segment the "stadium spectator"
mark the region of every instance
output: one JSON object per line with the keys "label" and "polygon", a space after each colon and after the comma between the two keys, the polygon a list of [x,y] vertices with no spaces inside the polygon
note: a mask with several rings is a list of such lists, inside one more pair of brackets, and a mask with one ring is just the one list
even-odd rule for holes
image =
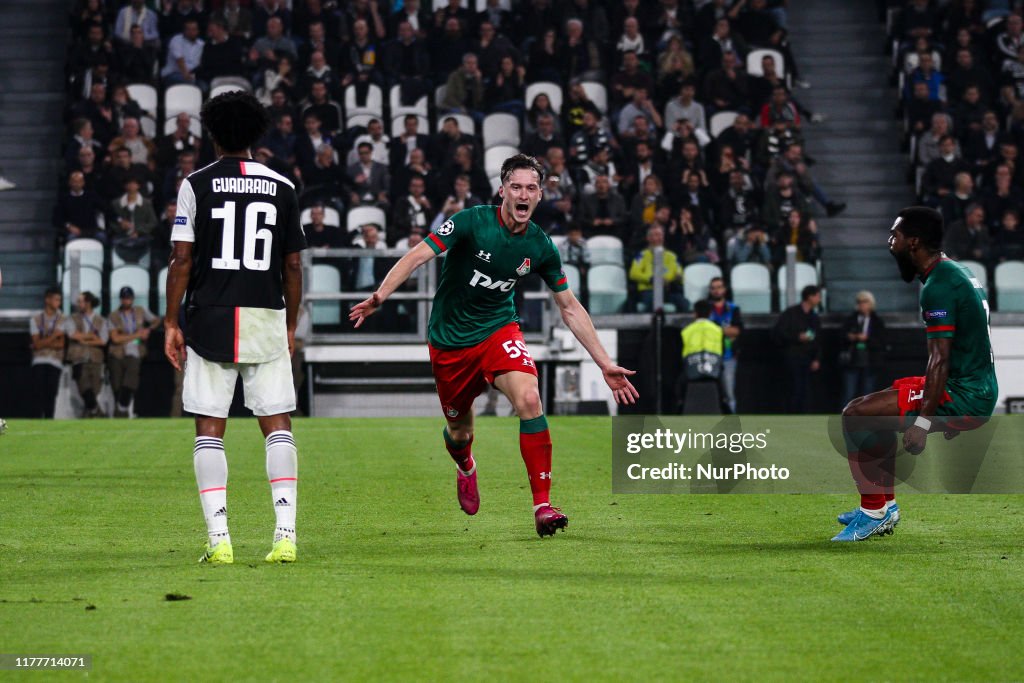
{"label": "stadium spectator", "polygon": [[743,58],[748,51],[746,43],[742,36],[733,33],[729,18],[724,17],[717,20],[711,35],[703,39],[699,49],[699,62],[704,65],[715,65],[723,63],[724,56],[728,53],[735,53],[737,59]]}
{"label": "stadium spectator", "polygon": [[397,39],[386,44],[382,58],[382,68],[389,85],[401,84],[402,104],[409,105],[415,103],[421,96],[429,93],[429,82],[425,76],[430,73],[430,53],[424,40],[419,36],[411,23],[403,20],[397,27]]}
{"label": "stadium spectator", "polygon": [[199,68],[204,47],[204,41],[199,37],[200,33],[198,21],[192,17],[184,22],[182,32],[175,35],[168,44],[167,59],[161,74],[165,86],[183,83],[194,83],[196,79],[195,71]]}
{"label": "stadium spectator", "polygon": [[777,232],[773,241],[776,251],[774,260],[776,265],[781,265],[786,261],[785,248],[791,245],[796,247],[796,258],[798,262],[804,262],[815,265],[820,257],[821,248],[818,239],[818,230],[816,222],[808,213],[802,212],[798,209],[794,209],[788,214],[785,225]]}
{"label": "stadium spectator", "polygon": [[229,76],[242,76],[245,70],[244,61],[244,46],[235,38],[231,35],[223,19],[215,17],[210,19],[207,26],[207,41],[204,45],[199,65],[196,71],[196,78],[205,91],[209,89],[209,85],[215,78]]}
{"label": "stadium spectator", "polygon": [[579,179],[582,185],[582,192],[586,194],[594,191],[594,181],[598,175],[605,175],[609,177],[613,187],[616,191],[620,178],[611,155],[610,147],[606,146],[597,149],[590,157],[579,173]]}
{"label": "stadium spectator", "polygon": [[968,47],[956,50],[956,64],[950,71],[946,80],[948,100],[954,102],[961,99],[967,86],[974,85],[979,87],[984,102],[991,102],[996,90],[995,83],[990,72],[976,61],[973,53]]}
{"label": "stadium spectator", "polygon": [[974,185],[971,173],[961,172],[955,175],[953,192],[943,198],[939,205],[939,209],[946,225],[965,218],[967,206],[979,201],[974,192]]}
{"label": "stadium spectator", "polygon": [[479,165],[474,163],[472,148],[468,145],[462,145],[456,148],[451,162],[441,170],[439,181],[439,189],[444,193],[454,192],[455,180],[459,175],[465,175],[470,180],[470,192],[478,198],[487,198],[491,196],[490,184],[488,179]]}
{"label": "stadium spectator", "polygon": [[340,91],[340,80],[328,62],[325,54],[318,49],[311,54],[309,63],[302,76],[298,90],[301,96],[308,97],[312,89],[312,84],[318,81],[323,82],[329,95]]}
{"label": "stadium spectator", "polygon": [[151,140],[142,134],[139,120],[133,117],[125,117],[119,136],[114,138],[108,146],[108,153],[113,154],[115,150],[124,147],[131,151],[132,163],[150,166],[155,164],[156,147]]}
{"label": "stadium spectator", "polygon": [[562,48],[556,31],[552,28],[548,28],[543,31],[541,38],[534,41],[530,48],[527,70],[527,77],[530,82],[546,81],[555,82],[560,82],[562,77]]}
{"label": "stadium spectator", "polygon": [[425,179],[427,195],[434,200],[443,195],[436,186],[438,181],[438,174],[434,172],[433,166],[427,160],[425,152],[422,148],[412,148],[409,153],[407,163],[392,166],[389,170],[392,180],[392,194],[399,194],[403,188],[408,188],[410,177],[419,176]]}
{"label": "stadium spectator", "polygon": [[[349,206],[357,206],[363,204],[377,205],[383,208],[389,204],[389,186],[390,180],[387,166],[373,160],[373,145],[368,142],[362,142],[357,147],[358,160],[354,163],[348,165],[346,172],[349,188]],[[325,158],[318,149],[317,161],[322,164]]]}
{"label": "stadium spectator", "polygon": [[855,309],[844,321],[841,332],[845,340],[839,358],[843,373],[843,394],[842,405],[846,405],[857,396],[867,395],[876,391],[876,371],[883,365],[886,348],[886,334],[885,323],[875,310],[875,298],[870,291],[862,290],[855,296]]}
{"label": "stadium spectator", "polygon": [[999,156],[999,145],[1001,138],[999,121],[994,111],[987,109],[982,118],[980,130],[969,132],[964,147],[964,157],[972,165],[974,174],[986,174],[991,164]]}
{"label": "stadium spectator", "polygon": [[[391,260],[372,256],[361,256],[350,259],[347,285],[347,289],[355,291],[371,291],[376,287],[376,283],[382,280],[392,265]],[[362,249],[369,251],[386,248],[380,237],[380,225],[369,223],[360,226],[360,233],[363,244]]]}
{"label": "stadium spectator", "polygon": [[[322,143],[317,149],[313,163],[302,169],[303,188],[302,197],[303,202],[321,202],[340,206],[338,202],[342,196],[345,179],[341,165],[338,163],[336,153],[330,145]],[[360,202],[352,202],[353,207]]]}
{"label": "stadium spectator", "polygon": [[971,259],[982,263],[987,263],[990,253],[990,237],[988,228],[985,223],[984,208],[979,204],[971,204],[967,209],[964,219],[949,224],[943,237],[943,252],[951,258],[957,260]]}
{"label": "stadium spectator", "polygon": [[671,221],[666,238],[666,245],[679,255],[684,266],[694,263],[719,263],[719,248],[717,240],[712,233],[710,224],[704,221],[698,207],[687,205],[683,205],[678,209],[676,218]]}
{"label": "stadium spectator", "polygon": [[939,145],[940,156],[932,161],[926,166],[922,180],[922,193],[925,203],[933,207],[938,206],[942,199],[952,192],[955,176],[961,172],[970,173],[970,166],[959,156],[955,139],[951,135],[947,135],[942,138]]}
{"label": "stadium spectator", "polygon": [[212,13],[211,19],[222,19],[231,36],[242,41],[247,42],[253,34],[253,14],[247,7],[242,6],[240,0],[224,0],[222,7]]}
{"label": "stadium spectator", "polygon": [[655,149],[649,141],[638,141],[631,153],[627,155],[622,170],[622,179],[618,187],[624,198],[631,202],[633,197],[642,186],[644,182],[650,175],[655,175],[659,178],[665,177],[666,170],[663,164],[656,158]]}
{"label": "stadium spectator", "polygon": [[710,72],[705,81],[705,102],[713,112],[728,110],[742,111],[747,112],[749,108],[749,90],[747,76],[739,66],[738,58],[735,52],[730,51],[723,54],[720,63],[720,67]]}
{"label": "stadium spectator", "polygon": [[601,175],[594,179],[594,192],[583,196],[580,202],[579,219],[585,232],[588,236],[599,235],[610,235],[621,239],[628,238],[626,233],[628,214],[626,205],[622,196],[612,188],[608,175]]}
{"label": "stadium spectator", "polygon": [[[518,62],[520,58],[519,52],[507,37],[498,33],[491,22],[486,20],[478,24],[478,39],[473,47],[474,53],[478,56],[479,66],[486,81],[492,83],[501,70],[501,62],[507,57],[512,58],[514,64]],[[525,67],[522,75],[525,77]]]}
{"label": "stadium spectator", "polygon": [[630,246],[636,249],[640,249],[646,237],[646,227],[652,223],[659,208],[669,206],[669,201],[665,194],[663,184],[660,177],[655,174],[648,174],[642,183],[640,191],[636,193],[631,202],[630,209],[629,231],[630,235],[629,242]]}
{"label": "stadium spectator", "polygon": [[408,237],[413,227],[418,227],[424,229],[429,225],[433,212],[431,203],[426,194],[426,178],[419,175],[414,175],[409,178],[407,189],[407,194],[398,198],[394,203],[391,223],[389,223],[388,240],[392,245],[401,238]]}
{"label": "stadium spectator", "polygon": [[[276,60],[262,65],[262,84],[256,91],[256,95],[263,105],[274,106],[274,94],[279,91],[284,94],[284,99],[290,102],[300,99],[308,98],[313,82],[309,80],[303,80],[300,85],[299,76],[296,72],[293,59],[286,53],[282,53]],[[257,73],[257,81],[261,74]],[[275,117],[272,112],[271,117]]]}
{"label": "stadium spectator", "polygon": [[339,103],[331,99],[326,84],[322,81],[313,81],[310,86],[310,94],[300,115],[305,119],[310,113],[315,113],[321,128],[325,133],[333,136],[342,130],[343,120],[342,110]]}
{"label": "stadium spectator", "polygon": [[998,228],[998,220],[1009,210],[1020,210],[1024,205],[1024,191],[1013,183],[1013,174],[1009,166],[1005,164],[1000,164],[995,168],[993,184],[985,188],[982,194],[981,199],[990,227],[995,234]]}
{"label": "stadium spectator", "polygon": [[31,372],[34,402],[32,416],[38,418],[53,418],[65,352],[65,334],[66,320],[61,310],[62,300],[61,290],[56,287],[48,287],[44,295],[44,309],[30,318],[31,349],[32,353]]}
{"label": "stadium spectator", "polygon": [[190,21],[195,21],[199,29],[202,29],[205,15],[201,8],[201,3],[196,0],[173,0],[173,9],[169,0],[164,2],[164,11],[159,20],[159,29],[162,37],[173,36],[185,32],[186,24]]}
{"label": "stadium spectator", "polygon": [[76,161],[71,167],[74,170],[81,171],[85,180],[85,189],[98,194],[98,188],[102,186],[104,182],[104,173],[102,167],[96,163],[96,155],[92,147],[84,147],[79,149]]}
{"label": "stadium spectator", "polygon": [[588,294],[586,285],[588,272],[591,264],[591,255],[589,247],[583,235],[583,230],[577,221],[569,224],[566,234],[566,238],[558,247],[563,264],[575,267],[579,271],[580,279],[580,300],[586,305]]}
{"label": "stadium spectator", "polygon": [[298,53],[294,41],[286,35],[284,22],[281,16],[270,16],[266,22],[266,32],[253,42],[247,56],[249,65],[264,67],[270,64],[275,64],[279,55],[286,54],[292,59],[293,63],[298,60]]}
{"label": "stadium spectator", "polygon": [[[307,11],[313,8],[320,12],[317,16],[310,15],[308,23],[302,30],[293,31],[293,35],[298,35],[303,37],[298,46],[298,64],[302,67],[308,67],[312,61],[312,55],[317,52],[321,53],[324,63],[332,66],[340,63],[341,54],[338,36],[340,22],[333,20],[324,14],[320,0],[312,0],[314,4],[307,7]],[[328,37],[328,29],[332,35]]]}
{"label": "stadium spectator", "polygon": [[122,83],[115,83],[110,90],[110,104],[115,121],[121,126],[127,118],[131,117],[139,121],[145,113],[135,100],[131,99],[127,87]]}
{"label": "stadium spectator", "polygon": [[451,162],[457,149],[464,146],[474,147],[474,142],[471,136],[462,132],[458,120],[452,116],[448,116],[443,119],[441,129],[434,137],[432,146],[433,150],[431,155],[433,166],[442,167]]}
{"label": "stadium spectator", "polygon": [[537,117],[537,127],[534,132],[526,136],[520,148],[523,153],[538,159],[544,158],[551,147],[565,148],[565,139],[556,131],[556,117],[550,113],[544,113]]}
{"label": "stadium spectator", "polygon": [[99,305],[99,300],[92,292],[85,291],[80,294],[77,301],[77,311],[64,320],[64,332],[69,341],[67,355],[67,359],[72,365],[72,373],[84,405],[84,417],[99,417],[104,415],[96,400],[103,385],[104,357],[104,350],[109,338],[109,331],[105,319],[95,310]]}
{"label": "stadium spectator", "polygon": [[1024,19],[1018,14],[1012,14],[1006,19],[1005,30],[996,37],[995,46],[998,58],[1009,60],[1015,60],[1017,57],[1022,46],[1024,46]]}
{"label": "stadium spectator", "polygon": [[992,243],[993,265],[1010,260],[1019,260],[1024,259],[1024,231],[1020,227],[1020,211],[1015,208],[1008,208],[1002,213],[999,228]]}
{"label": "stadium spectator", "polygon": [[911,46],[916,39],[921,37],[930,39],[937,33],[940,23],[937,11],[930,6],[929,0],[911,0],[899,16],[898,24],[895,30],[896,35],[900,36],[903,42],[901,47],[905,48]]}
{"label": "stadium spectator", "polygon": [[350,153],[347,159],[348,164],[357,161],[357,149],[360,144],[364,142],[370,143],[373,149],[372,156],[373,160],[386,166],[390,165],[390,155],[389,151],[390,143],[390,138],[384,134],[383,124],[380,119],[374,118],[367,123],[367,132],[357,137],[353,143],[354,148]]}
{"label": "stadium spectator", "polygon": [[[175,166],[167,170],[160,193],[160,197],[176,197],[180,182],[186,178],[191,173],[196,170],[196,156],[193,152],[187,151],[182,151],[178,156]],[[133,164],[132,168],[146,168],[137,164]],[[137,177],[142,181],[142,176],[134,176]],[[123,182],[128,181],[126,177]],[[144,190],[142,194],[147,194]]]}
{"label": "stadium spectator", "polygon": [[664,248],[664,231],[662,227],[654,225],[647,229],[646,234],[647,247],[637,253],[630,266],[629,278],[636,288],[635,309],[639,312],[653,311],[654,277],[654,267],[655,249],[661,248],[664,279],[664,302],[673,304],[678,312],[686,311],[690,307],[682,292],[683,269],[680,265],[676,254],[669,249]]}
{"label": "stadium spectator", "polygon": [[342,86],[347,86],[353,83],[365,84],[370,82],[381,86],[384,82],[383,73],[376,68],[382,55],[380,47],[371,34],[368,22],[361,18],[355,20],[352,24],[352,38],[347,45],[347,49],[343,51],[341,64],[344,75],[342,81]]}
{"label": "stadium spectator", "polygon": [[741,170],[737,169],[730,172],[728,188],[721,196],[716,214],[717,220],[716,224],[724,237],[729,238],[745,229],[759,219],[760,203],[752,182],[747,174]]}
{"label": "stadium spectator", "polygon": [[324,221],[325,217],[325,205],[317,203],[310,208],[310,222],[303,225],[303,229],[308,247],[328,247],[337,248],[349,246],[346,233],[338,228],[326,225]]}
{"label": "stadium spectator", "polygon": [[130,29],[129,40],[125,42],[118,42],[115,49],[116,64],[118,75],[128,82],[154,84],[154,76],[158,59],[157,47],[146,42],[143,28],[134,24]]}
{"label": "stadium spectator", "polygon": [[115,222],[110,233],[110,239],[114,250],[121,259],[128,263],[139,263],[141,259],[150,253],[151,238],[157,223],[157,218],[151,202],[140,194],[140,179],[129,176],[124,185],[125,193],[112,204],[112,214]]}
{"label": "stadium spectator", "polygon": [[801,292],[801,301],[785,310],[778,318],[772,332],[774,340],[783,349],[786,378],[785,407],[786,413],[799,414],[807,412],[807,401],[809,396],[811,375],[820,369],[820,335],[821,325],[820,318],[816,310],[821,302],[820,288],[814,285],[807,285]]}
{"label": "stadium spectator", "polygon": [[980,99],[980,91],[976,85],[970,85],[965,89],[962,99],[950,108],[954,123],[954,132],[959,138],[964,139],[971,133],[980,130],[984,115],[989,107]]}
{"label": "stadium spectator", "polygon": [[414,114],[407,114],[403,120],[403,132],[391,142],[389,149],[389,164],[393,177],[397,177],[396,173],[399,168],[408,164],[413,150],[419,149],[426,153],[430,145],[430,140],[427,135],[419,133],[419,118]]}
{"label": "stadium spectator", "polygon": [[511,113],[521,118],[525,108],[523,100],[525,93],[525,66],[517,65],[512,56],[506,55],[501,60],[499,70],[493,78],[487,94],[487,100],[490,105],[490,110]]}
{"label": "stadium spectator", "polygon": [[707,131],[704,105],[694,99],[697,87],[693,81],[685,81],[680,88],[678,96],[668,101],[665,107],[663,122],[665,128],[670,129],[674,128],[676,123],[681,120],[688,120],[697,129]]}
{"label": "stadium spectator", "polygon": [[[760,108],[760,121],[762,128],[769,128],[776,120],[784,120],[790,126],[798,127],[801,125],[800,114],[796,105],[791,99],[785,85],[777,84],[771,88],[769,101],[765,102]],[[755,94],[752,99],[759,97]]]}
{"label": "stadium spectator", "polygon": [[591,31],[589,35],[596,39],[591,39],[584,31],[584,22],[577,18],[570,18],[565,23],[566,35],[563,52],[563,81],[574,79],[604,81],[604,75],[600,49],[596,41],[597,32]]}
{"label": "stadium spectator", "polygon": [[474,194],[471,188],[471,181],[469,176],[465,174],[459,174],[454,178],[452,191],[443,202],[441,209],[435,217],[430,227],[430,231],[434,232],[446,220],[459,211],[481,205],[485,202],[481,197]]}
{"label": "stadium spectator", "polygon": [[928,52],[922,52],[919,56],[919,65],[913,69],[907,77],[903,96],[905,101],[910,101],[913,85],[919,82],[925,83],[928,87],[929,98],[933,100],[943,100],[941,89],[945,79],[944,75],[936,68],[932,54]]}
{"label": "stadium spectator", "polygon": [[942,113],[944,107],[942,102],[929,99],[927,84],[919,82],[913,85],[911,99],[906,103],[905,112],[907,132],[913,137],[918,138],[928,129],[934,116],[939,113],[944,119],[946,115]]}
{"label": "stadium spectator", "polygon": [[813,178],[803,155],[802,144],[790,144],[784,152],[773,161],[766,178],[766,189],[770,192],[772,186],[783,173],[793,176],[797,181],[800,191],[806,196],[813,196],[825,209],[829,217],[835,216],[845,210],[847,204],[833,201]]}
{"label": "stadium spectator", "polygon": [[127,147],[120,147],[113,151],[111,165],[105,172],[103,180],[98,190],[100,196],[107,202],[111,202],[123,193],[125,180],[130,176],[138,177],[142,183],[142,193],[147,196],[152,196],[154,188],[151,175],[146,164],[133,163],[131,152]]}
{"label": "stadium spectator", "polygon": [[107,39],[103,23],[94,23],[88,26],[85,39],[76,43],[72,48],[68,59],[74,90],[80,93],[89,93],[92,83],[87,80],[87,76],[93,68],[102,64],[109,65],[114,58],[114,50],[111,41]]}
{"label": "stadium spectator", "polygon": [[563,134],[570,137],[583,128],[585,124],[583,115],[588,111],[592,112],[600,123],[604,115],[589,97],[580,81],[573,81],[570,85],[567,97],[563,100],[562,113],[563,124],[562,129]]}
{"label": "stadium spectator", "polygon": [[772,261],[768,234],[760,223],[754,223],[730,239],[727,244],[726,259],[730,267],[743,263],[758,263],[764,265],[771,265]]}
{"label": "stadium spectator", "polygon": [[649,93],[655,92],[655,81],[647,71],[643,69],[638,56],[635,51],[627,51],[622,56],[622,66],[611,79],[611,89],[609,94],[611,98],[611,105],[613,109],[618,109],[634,99],[634,89],[642,87]]}
{"label": "stadium spectator", "polygon": [[420,0],[405,0],[400,8],[389,17],[388,36],[401,35],[401,23],[408,23],[419,39],[425,39],[432,25],[433,19],[427,9],[422,7]]}
{"label": "stadium spectator", "polygon": [[432,80],[436,83],[441,83],[446,81],[452,72],[459,68],[463,61],[464,55],[472,52],[473,47],[471,41],[466,37],[465,28],[457,18],[451,17],[444,22],[442,31],[432,31],[429,43],[429,51],[431,55],[430,65],[433,69]]}
{"label": "stadium spectator", "polygon": [[653,134],[658,129],[662,128],[663,120],[649,96],[649,92],[646,88],[639,86],[634,88],[632,100],[621,109],[618,118],[618,128],[620,136],[631,137],[635,136],[638,131],[646,127],[649,133]]}
{"label": "stadium spectator", "polygon": [[73,125],[74,136],[68,144],[66,149],[65,160],[69,166],[73,165],[78,158],[80,149],[89,148],[97,155],[100,160],[106,157],[106,151],[101,143],[93,137],[94,131],[91,121],[86,118],[79,118],[74,120]]}
{"label": "stadium spectator", "polygon": [[259,145],[266,148],[272,156],[290,166],[294,166],[296,162],[296,153],[297,137],[294,132],[293,117],[289,114],[284,114],[275,121],[273,130],[269,131]]}
{"label": "stadium spectator", "polygon": [[572,135],[569,142],[569,155],[572,164],[577,167],[585,165],[592,156],[602,149],[607,149],[610,145],[610,138],[608,134],[600,125],[600,118],[596,111],[585,110],[583,114],[583,127]]}
{"label": "stadium spectator", "polygon": [[634,53],[641,61],[648,62],[652,62],[652,53],[647,47],[644,36],[640,31],[639,23],[636,17],[627,17],[621,25],[623,30],[615,46],[616,52],[618,56],[617,63],[628,52]]}
{"label": "stadium spectator", "polygon": [[311,168],[315,162],[317,151],[322,145],[332,145],[332,136],[323,132],[321,128],[321,119],[315,111],[308,111],[302,116],[304,128],[303,132],[299,133],[296,140],[296,162],[301,173],[305,173],[307,169]]}
{"label": "stadium spectator", "polygon": [[736,414],[737,406],[735,386],[736,378],[738,341],[743,331],[743,321],[740,307],[727,299],[727,287],[723,278],[715,277],[710,280],[708,301],[711,306],[708,319],[719,325],[723,332],[722,379],[723,400],[730,414]]}
{"label": "stadium spectator", "polygon": [[293,104],[293,100],[288,92],[283,88],[276,88],[270,91],[269,98],[269,102],[260,100],[265,104],[269,118],[273,121],[286,114],[292,115],[294,125],[299,123],[298,109]]}
{"label": "stadium spectator", "polygon": [[291,30],[292,14],[287,0],[260,0],[254,5],[253,14],[253,35],[257,37],[265,36],[271,30],[269,25],[274,17],[281,22],[281,32],[287,32]]}
{"label": "stadium spectator", "polygon": [[482,120],[482,108],[484,100],[484,92],[483,75],[479,68],[477,55],[468,52],[462,59],[462,65],[448,76],[446,84],[445,96],[440,106],[443,111],[469,114],[475,118]]}
{"label": "stadium spectator", "polygon": [[135,306],[135,291],[128,285],[119,290],[120,307],[109,315],[109,332],[110,344],[107,362],[111,386],[115,400],[114,417],[128,417],[135,394],[139,386],[141,363],[147,352],[147,342],[152,331],[160,325],[160,319],[143,306]]}
{"label": "stadium spectator", "polygon": [[98,217],[104,213],[104,206],[100,196],[86,188],[84,174],[80,171],[72,171],[68,177],[68,190],[60,196],[54,210],[53,223],[65,241],[69,241],[80,238],[91,238],[105,240],[105,235],[98,224]]}
{"label": "stadium spectator", "polygon": [[175,118],[175,128],[168,134],[161,138],[156,147],[156,163],[158,168],[166,168],[176,163],[179,155],[184,152],[198,153],[201,145],[200,139],[191,132],[192,119],[188,112],[179,112]]}
{"label": "stadium spectator", "polygon": [[[942,139],[951,133],[950,120],[949,116],[941,111],[932,115],[930,129],[919,139],[917,151],[917,162],[919,166],[925,167],[933,160],[940,157],[941,153],[939,149]],[[955,151],[959,153],[959,143],[954,140]]]}
{"label": "stadium spectator", "polygon": [[102,145],[106,145],[117,133],[117,125],[110,105],[107,98],[107,86],[103,83],[93,83],[90,89],[88,99],[76,105],[73,109],[75,117],[88,119],[92,125],[94,138]]}
{"label": "stadium spectator", "polygon": [[514,17],[512,13],[502,8],[502,4],[501,0],[487,0],[484,9],[478,12],[476,18],[476,22],[478,26],[486,22],[491,24],[499,33],[504,34],[511,33],[514,29]]}
{"label": "stadium spectator", "polygon": [[753,128],[750,117],[743,113],[738,113],[732,125],[722,131],[716,140],[716,144],[720,147],[726,145],[732,148],[738,163],[745,163],[750,166],[758,137],[758,132]]}
{"label": "stadium spectator", "polygon": [[810,210],[809,202],[797,187],[796,180],[792,174],[783,172],[777,177],[774,191],[766,191],[761,214],[763,224],[771,231],[774,232],[785,227],[788,223],[788,216],[791,211],[796,210],[809,214]]}
{"label": "stadium spectator", "polygon": [[574,209],[572,192],[562,187],[560,175],[548,173],[544,176],[541,198],[533,215],[533,220],[548,234],[562,234],[570,223]]}

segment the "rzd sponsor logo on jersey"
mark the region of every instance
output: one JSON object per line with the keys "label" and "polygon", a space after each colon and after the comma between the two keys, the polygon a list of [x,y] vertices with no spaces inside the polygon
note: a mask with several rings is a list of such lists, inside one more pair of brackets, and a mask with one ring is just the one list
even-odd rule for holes
{"label": "rzd sponsor logo on jersey", "polygon": [[515,279],[502,280],[494,281],[487,275],[475,269],[474,274],[469,284],[473,287],[481,287],[493,290],[499,290],[505,292],[511,291],[516,283]]}

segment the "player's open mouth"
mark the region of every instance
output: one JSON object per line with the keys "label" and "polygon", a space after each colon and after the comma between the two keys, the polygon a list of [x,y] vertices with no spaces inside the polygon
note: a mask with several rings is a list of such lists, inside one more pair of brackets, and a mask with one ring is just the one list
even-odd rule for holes
{"label": "player's open mouth", "polygon": [[517,213],[526,214],[529,209],[528,203],[516,203],[514,208]]}

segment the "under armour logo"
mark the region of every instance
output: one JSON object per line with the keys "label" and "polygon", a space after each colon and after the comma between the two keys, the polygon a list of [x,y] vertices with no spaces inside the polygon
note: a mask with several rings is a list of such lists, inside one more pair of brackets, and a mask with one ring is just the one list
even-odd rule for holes
{"label": "under armour logo", "polygon": [[491,253],[480,250],[477,255],[477,257],[486,262],[491,262]]}
{"label": "under armour logo", "polygon": [[535,366],[534,362],[530,359],[525,359],[524,358],[523,363],[524,366],[535,367]]}
{"label": "under armour logo", "polygon": [[552,479],[552,475],[551,472],[540,472],[539,474],[539,478],[543,480],[545,479],[550,480]]}

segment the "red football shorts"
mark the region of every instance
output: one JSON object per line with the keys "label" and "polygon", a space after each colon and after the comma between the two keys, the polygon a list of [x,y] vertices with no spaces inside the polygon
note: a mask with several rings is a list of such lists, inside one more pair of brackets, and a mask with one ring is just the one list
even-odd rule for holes
{"label": "red football shorts", "polygon": [[535,364],[525,343],[518,323],[508,323],[475,346],[458,349],[438,349],[428,343],[432,368],[443,413],[447,418],[452,419],[468,414],[476,397],[485,391],[488,384],[493,384],[495,377],[510,371],[524,372],[537,376]]}
{"label": "red football shorts", "polygon": [[[926,376],[913,376],[895,380],[892,384],[892,388],[898,391],[898,405],[901,417],[905,417],[909,413],[919,413],[923,401]],[[947,391],[940,400],[938,405],[942,405],[952,400]]]}

